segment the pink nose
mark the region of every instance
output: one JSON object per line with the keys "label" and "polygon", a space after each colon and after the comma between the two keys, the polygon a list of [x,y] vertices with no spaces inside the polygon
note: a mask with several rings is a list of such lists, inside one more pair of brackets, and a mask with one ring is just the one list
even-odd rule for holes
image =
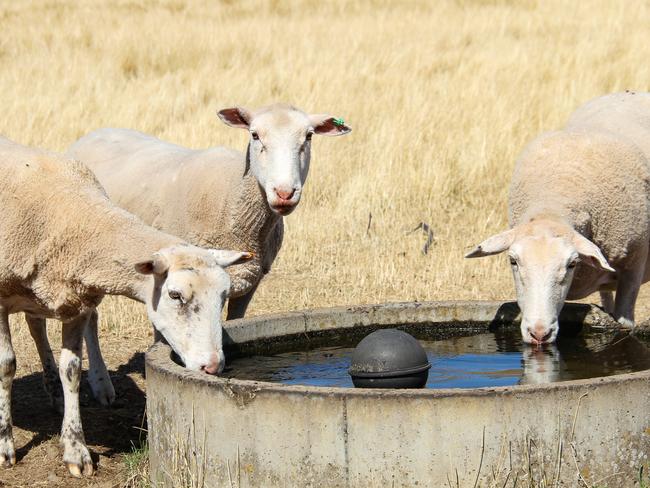
{"label": "pink nose", "polygon": [[551,336],[552,331],[546,328],[541,322],[537,322],[532,330],[529,327],[529,332],[534,339],[539,343],[542,343]]}
{"label": "pink nose", "polygon": [[208,374],[215,375],[219,373],[221,365],[217,353],[212,353],[210,357],[210,362],[206,365],[201,366],[201,370]]}
{"label": "pink nose", "polygon": [[291,191],[285,191],[280,189],[274,188],[274,190],[279,199],[282,200],[286,201],[291,200],[291,199],[294,195],[296,190],[294,189],[289,190]]}

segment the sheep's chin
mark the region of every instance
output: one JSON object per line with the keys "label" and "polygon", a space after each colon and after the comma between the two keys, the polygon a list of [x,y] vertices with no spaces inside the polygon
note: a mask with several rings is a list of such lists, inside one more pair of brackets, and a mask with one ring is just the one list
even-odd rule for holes
{"label": "sheep's chin", "polygon": [[273,212],[279,215],[284,216],[288,215],[293,212],[296,208],[298,204],[290,205],[277,205],[269,204],[270,207]]}

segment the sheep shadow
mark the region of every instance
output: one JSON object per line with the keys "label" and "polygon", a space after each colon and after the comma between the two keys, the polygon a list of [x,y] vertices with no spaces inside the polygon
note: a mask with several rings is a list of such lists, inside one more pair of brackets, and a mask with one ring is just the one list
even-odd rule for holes
{"label": "sheep shadow", "polygon": [[[80,400],[82,421],[85,438],[95,462],[97,457],[92,446],[101,446],[101,455],[110,456],[116,454],[130,452],[134,446],[139,446],[146,438],[145,406],[146,402],[144,390],[128,375],[134,373],[141,377],[144,385],[144,353],[138,352],[133,355],[128,362],[109,372],[116,392],[116,402],[110,407],[104,407],[94,400],[84,370],[80,390]],[[36,434],[30,441],[20,447],[17,442],[17,460],[21,459],[34,447],[60,434],[62,417],[51,405],[42,383],[42,374],[39,372],[15,379],[12,391],[12,413],[14,426]]]}

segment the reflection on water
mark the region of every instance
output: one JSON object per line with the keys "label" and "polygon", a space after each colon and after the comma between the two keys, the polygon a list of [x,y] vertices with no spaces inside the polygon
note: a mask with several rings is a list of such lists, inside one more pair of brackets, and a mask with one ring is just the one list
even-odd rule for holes
{"label": "reflection on water", "polygon": [[[436,341],[421,341],[432,365],[426,388],[468,388],[506,386],[520,384],[537,384],[610,375],[650,369],[650,351],[645,343],[638,338],[627,334],[601,333],[584,333],[577,337],[561,337],[556,344],[537,349],[522,343],[519,330],[511,330]],[[352,382],[347,372],[353,348],[345,347],[326,347],[317,349],[282,353],[269,356],[255,356],[235,359],[229,363],[226,375],[237,378],[303,385],[353,387]]]}
{"label": "reflection on water", "polygon": [[643,370],[650,368],[650,352],[646,343],[636,337],[627,334],[594,334],[563,340],[552,346],[539,350],[532,348],[524,348],[522,359],[524,373],[521,379],[520,384],[536,384],[613,375]]}

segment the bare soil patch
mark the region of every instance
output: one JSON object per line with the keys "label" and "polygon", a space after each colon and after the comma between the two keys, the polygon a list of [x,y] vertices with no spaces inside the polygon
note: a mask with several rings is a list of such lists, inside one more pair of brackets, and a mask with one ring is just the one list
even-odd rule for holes
{"label": "bare soil patch", "polygon": [[[17,451],[17,464],[10,469],[0,469],[0,487],[47,487],[62,488],[93,487],[110,488],[123,486],[127,477],[124,456],[146,439],[144,361],[144,351],[152,339],[149,329],[141,330],[141,337],[134,337],[129,334],[121,340],[113,333],[103,331],[102,344],[117,398],[112,407],[106,409],[94,400],[85,375],[87,364],[85,360],[80,396],[82,419],[85,437],[96,467],[95,476],[84,479],[73,479],[62,462],[62,453],[58,443],[62,417],[51,405],[43,387],[40,365],[34,346],[24,324],[19,322],[13,327],[14,343],[18,360],[18,370],[13,389],[14,438]],[[60,329],[56,322],[48,322],[49,334],[53,346],[60,342]]]}

